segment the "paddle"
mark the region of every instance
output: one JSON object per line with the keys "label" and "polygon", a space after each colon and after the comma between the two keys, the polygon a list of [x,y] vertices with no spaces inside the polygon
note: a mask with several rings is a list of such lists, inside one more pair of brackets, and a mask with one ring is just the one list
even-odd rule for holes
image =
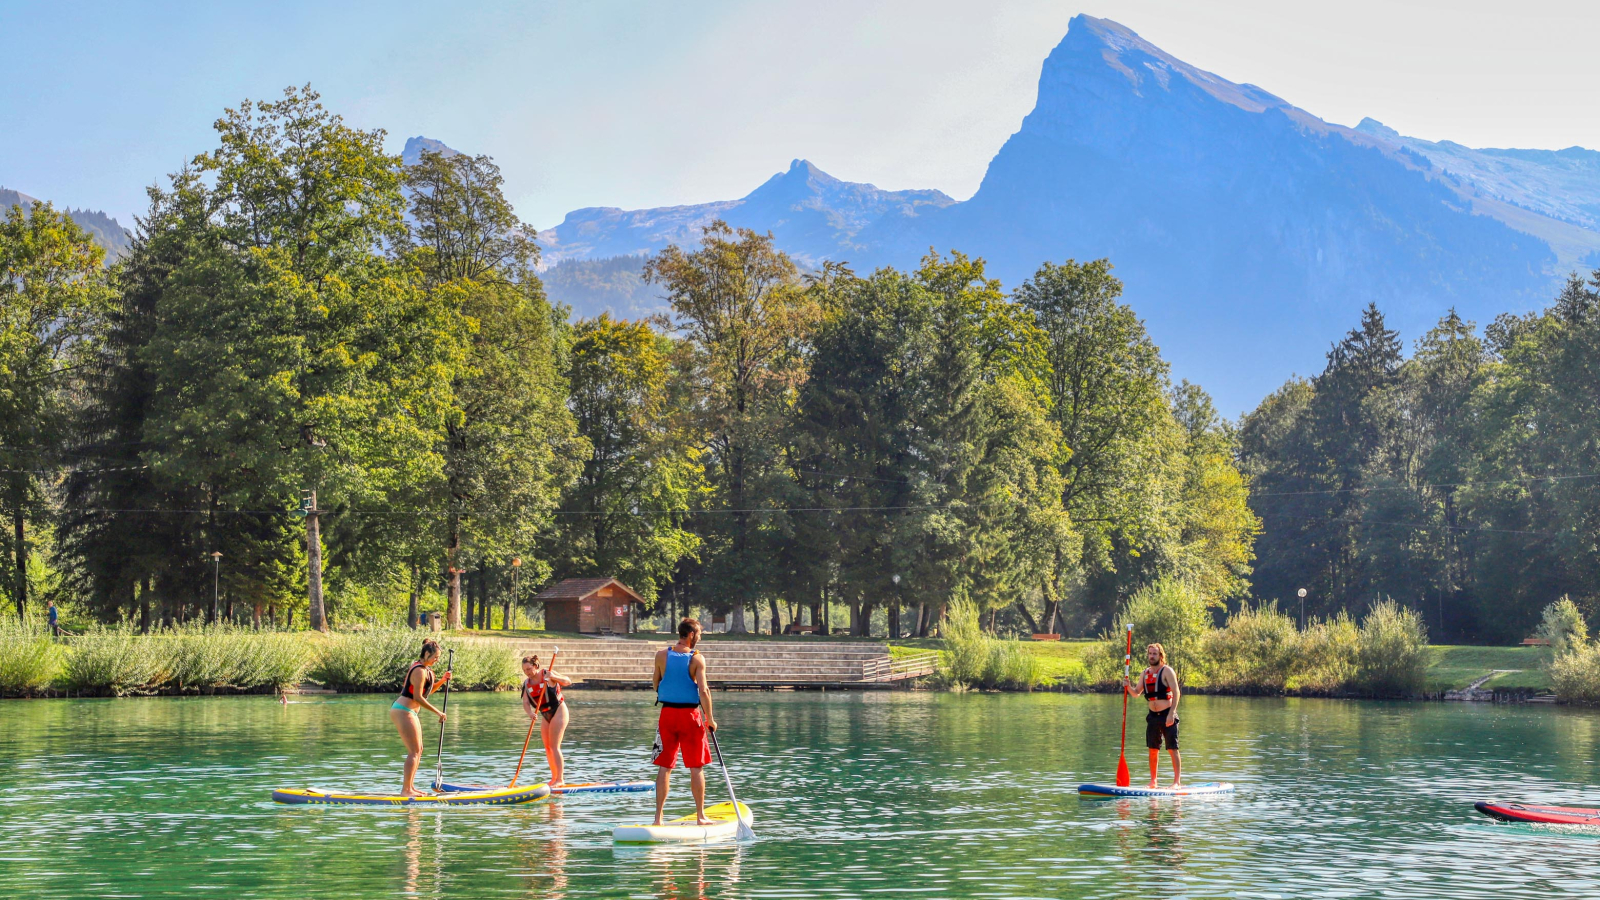
{"label": "paddle", "polygon": [[[535,710],[535,717],[530,720],[530,724],[515,773],[509,787],[515,787],[521,770],[534,728],[537,723],[538,705],[535,700],[532,704]],[[549,666],[544,669],[547,679],[560,652],[560,647],[556,646],[552,654]]]}
{"label": "paddle", "polygon": [[1128,787],[1131,783],[1131,777],[1125,756],[1126,734],[1126,717],[1128,701],[1128,680],[1131,675],[1131,654],[1133,626],[1130,622],[1127,626],[1127,643],[1125,655],[1125,682],[1123,691],[1122,728],[1121,745],[1119,749],[1119,759],[1116,780],[1116,785],[1120,787]]}
{"label": "paddle", "polygon": [[[441,721],[436,764],[436,776],[433,787],[436,792],[440,790],[442,785],[442,751],[445,733],[445,723]],[[444,697],[440,708],[442,713],[447,711],[450,681],[446,680],[444,686]],[[449,649],[447,659],[447,674],[450,674],[453,668],[453,649]]]}
{"label": "paddle", "polygon": [[753,829],[745,819],[731,783],[731,779],[721,753],[719,743],[714,729],[711,736],[713,746],[719,764],[723,772],[726,786],[733,803],[738,824],[737,838],[741,840],[753,840],[755,836]]}

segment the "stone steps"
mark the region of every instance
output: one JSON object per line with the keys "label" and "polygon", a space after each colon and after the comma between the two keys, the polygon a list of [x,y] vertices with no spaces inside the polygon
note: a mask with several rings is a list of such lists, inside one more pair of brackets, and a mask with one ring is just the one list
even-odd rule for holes
{"label": "stone steps", "polygon": [[[700,645],[709,666],[709,681],[714,684],[776,685],[862,682],[866,668],[889,658],[887,645],[819,641],[815,643],[713,641]],[[546,661],[557,645],[562,649],[557,665],[559,671],[578,682],[647,683],[651,678],[654,656],[660,649],[672,645],[667,641],[581,639],[516,641],[517,652],[521,655],[536,653]]]}

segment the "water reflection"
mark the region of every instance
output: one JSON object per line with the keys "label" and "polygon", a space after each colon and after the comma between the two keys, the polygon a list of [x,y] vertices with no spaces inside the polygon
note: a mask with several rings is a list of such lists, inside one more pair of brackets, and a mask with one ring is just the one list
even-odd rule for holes
{"label": "water reflection", "polygon": [[[274,786],[387,787],[396,766],[383,705],[345,696],[279,705],[270,698],[7,702],[8,727],[0,730],[0,818],[8,838],[0,857],[0,892],[16,897],[192,896],[205,891],[232,898],[603,898],[859,898],[864,896],[1142,898],[1238,896],[1476,898],[1600,896],[1599,832],[1479,823],[1470,801],[1490,798],[1600,806],[1600,714],[1568,709],[1192,697],[1185,700],[1185,763],[1192,780],[1233,780],[1239,792],[1226,798],[1079,800],[1076,783],[1107,778],[1115,766],[1120,709],[1114,698],[1064,695],[728,695],[717,704],[734,782],[757,813],[759,841],[746,845],[614,849],[610,828],[649,817],[651,795],[593,795],[512,808],[406,809],[285,807],[267,799]],[[595,778],[645,777],[652,709],[643,695],[585,694],[582,733],[573,735],[573,764]],[[446,762],[465,780],[511,771],[526,723],[512,696],[454,696]]]}

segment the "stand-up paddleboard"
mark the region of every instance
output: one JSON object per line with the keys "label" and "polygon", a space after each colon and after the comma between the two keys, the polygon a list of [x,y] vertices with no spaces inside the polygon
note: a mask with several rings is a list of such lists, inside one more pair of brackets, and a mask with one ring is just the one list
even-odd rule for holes
{"label": "stand-up paddleboard", "polygon": [[445,792],[433,795],[414,796],[392,795],[327,790],[312,788],[275,790],[272,795],[273,801],[289,804],[433,807],[463,805],[505,805],[532,802],[548,797],[551,792],[545,783],[520,787],[456,792]]}
{"label": "stand-up paddleboard", "polygon": [[1480,801],[1474,804],[1477,811],[1499,821],[1525,823],[1600,826],[1600,809],[1533,805],[1512,802],[1502,803]]}
{"label": "stand-up paddleboard", "polygon": [[[569,794],[643,792],[653,790],[655,786],[653,781],[634,781],[592,782],[587,783],[567,784],[551,788],[550,793],[555,796],[561,796]],[[451,783],[442,783],[438,789],[442,792],[468,792],[491,791],[499,789],[492,786]]]}
{"label": "stand-up paddleboard", "polygon": [[697,824],[696,816],[692,814],[658,825],[624,825],[613,829],[614,843],[631,844],[680,843],[700,843],[734,839],[738,832],[740,813],[748,824],[754,819],[748,807],[740,803],[736,813],[734,803],[724,802],[706,807],[705,814],[714,824],[704,826]]}
{"label": "stand-up paddleboard", "polygon": [[1235,785],[1227,782],[1205,782],[1185,785],[1177,788],[1165,787],[1152,788],[1144,787],[1124,787],[1113,785],[1093,783],[1080,784],[1078,790],[1081,795],[1097,798],[1124,797],[1178,797],[1230,793],[1235,790]]}

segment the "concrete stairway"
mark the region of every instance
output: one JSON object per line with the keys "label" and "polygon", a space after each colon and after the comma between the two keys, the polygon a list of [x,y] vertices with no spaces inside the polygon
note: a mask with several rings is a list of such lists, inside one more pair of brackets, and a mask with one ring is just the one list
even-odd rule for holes
{"label": "concrete stairway", "polygon": [[[881,676],[890,668],[888,646],[876,643],[805,641],[753,641],[709,640],[699,645],[708,665],[708,681],[714,686],[796,686],[854,684],[895,680]],[[520,654],[536,653],[547,661],[555,645],[561,647],[558,670],[580,682],[592,682],[596,687],[649,684],[654,654],[671,642],[628,639],[571,638],[517,642]]]}

